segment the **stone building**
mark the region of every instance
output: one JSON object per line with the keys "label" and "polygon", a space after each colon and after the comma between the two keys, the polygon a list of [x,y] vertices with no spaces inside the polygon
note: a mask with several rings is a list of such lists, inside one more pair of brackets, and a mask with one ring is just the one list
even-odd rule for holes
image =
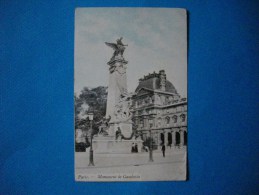
{"label": "stone building", "polygon": [[135,91],[135,95],[132,97],[133,109],[133,121],[136,126],[137,130],[142,133],[143,138],[144,142],[150,135],[154,141],[155,145],[159,147],[164,144],[168,147],[172,147],[177,146],[182,147],[187,145],[187,98],[181,98],[177,91],[171,82],[166,79],[166,75],[164,70],[160,70],[159,73],[153,73],[148,75],[143,78],[139,79],[139,84]]}

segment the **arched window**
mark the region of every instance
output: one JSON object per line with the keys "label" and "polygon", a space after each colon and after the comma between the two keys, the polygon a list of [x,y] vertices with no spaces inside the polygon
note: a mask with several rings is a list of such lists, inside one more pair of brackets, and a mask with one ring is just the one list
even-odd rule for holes
{"label": "arched window", "polygon": [[166,119],[166,124],[169,124],[170,122],[170,117],[166,117],[165,121]]}
{"label": "arched window", "polygon": [[161,146],[164,145],[165,139],[164,133],[160,133],[160,142],[161,140],[160,144]]}
{"label": "arched window", "polygon": [[180,134],[181,133],[177,132],[175,134],[175,144],[178,145],[180,144]]}
{"label": "arched window", "polygon": [[186,115],[184,114],[181,115],[182,121],[183,122],[185,122],[186,118]]}
{"label": "arched window", "polygon": [[171,149],[172,139],[172,133],[170,132],[168,132],[168,147],[169,145]]}
{"label": "arched window", "polygon": [[175,114],[173,117],[173,122],[176,123],[177,123],[177,116]]}

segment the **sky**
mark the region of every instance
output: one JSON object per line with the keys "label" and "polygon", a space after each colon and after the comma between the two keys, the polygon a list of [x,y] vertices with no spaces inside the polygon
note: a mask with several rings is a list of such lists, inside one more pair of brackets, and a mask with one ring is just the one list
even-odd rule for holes
{"label": "sky", "polygon": [[167,76],[167,80],[173,83],[179,94],[183,97],[187,97],[187,36],[186,13],[184,9],[161,8],[77,8],[75,14],[75,40],[74,73],[75,79],[74,90],[77,95],[85,86],[89,87],[108,86],[109,71],[107,63],[112,56],[113,52],[112,48],[106,46],[104,42],[116,43],[116,41],[119,37],[123,37],[122,43],[129,45],[125,48],[124,57],[128,62],[127,69],[128,92],[134,92],[138,84],[138,80],[149,73],[158,72],[163,69]]}

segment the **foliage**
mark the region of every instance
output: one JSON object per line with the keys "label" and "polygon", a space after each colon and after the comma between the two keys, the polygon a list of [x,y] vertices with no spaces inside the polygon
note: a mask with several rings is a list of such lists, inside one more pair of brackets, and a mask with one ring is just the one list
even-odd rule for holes
{"label": "foliage", "polygon": [[75,123],[75,129],[82,129],[82,130],[87,132],[87,136],[90,132],[89,133],[90,127],[90,121],[88,115],[89,111],[93,112],[94,115],[93,120],[93,134],[97,133],[98,131],[98,122],[105,117],[106,110],[107,92],[107,87],[99,86],[100,87],[92,88],[84,87],[78,95],[74,95],[74,101]]}

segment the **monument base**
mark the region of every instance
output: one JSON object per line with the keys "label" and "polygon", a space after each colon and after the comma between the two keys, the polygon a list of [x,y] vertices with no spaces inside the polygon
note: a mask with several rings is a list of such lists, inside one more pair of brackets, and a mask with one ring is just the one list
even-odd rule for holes
{"label": "monument base", "polygon": [[108,134],[115,137],[116,136],[116,132],[119,130],[120,130],[122,135],[127,139],[131,139],[132,133],[133,133],[132,128],[132,122],[128,122],[128,121],[126,122],[118,122],[110,123],[110,126],[108,130]]}
{"label": "monument base", "polygon": [[118,139],[116,140],[114,136],[106,136],[98,135],[93,138],[93,143],[92,141],[94,153],[107,153],[105,154],[114,153],[131,153],[132,151],[132,145],[133,147],[136,143],[137,144],[138,150],[138,152],[141,152],[142,146],[143,141],[140,139],[141,140],[136,139],[126,140]]}

